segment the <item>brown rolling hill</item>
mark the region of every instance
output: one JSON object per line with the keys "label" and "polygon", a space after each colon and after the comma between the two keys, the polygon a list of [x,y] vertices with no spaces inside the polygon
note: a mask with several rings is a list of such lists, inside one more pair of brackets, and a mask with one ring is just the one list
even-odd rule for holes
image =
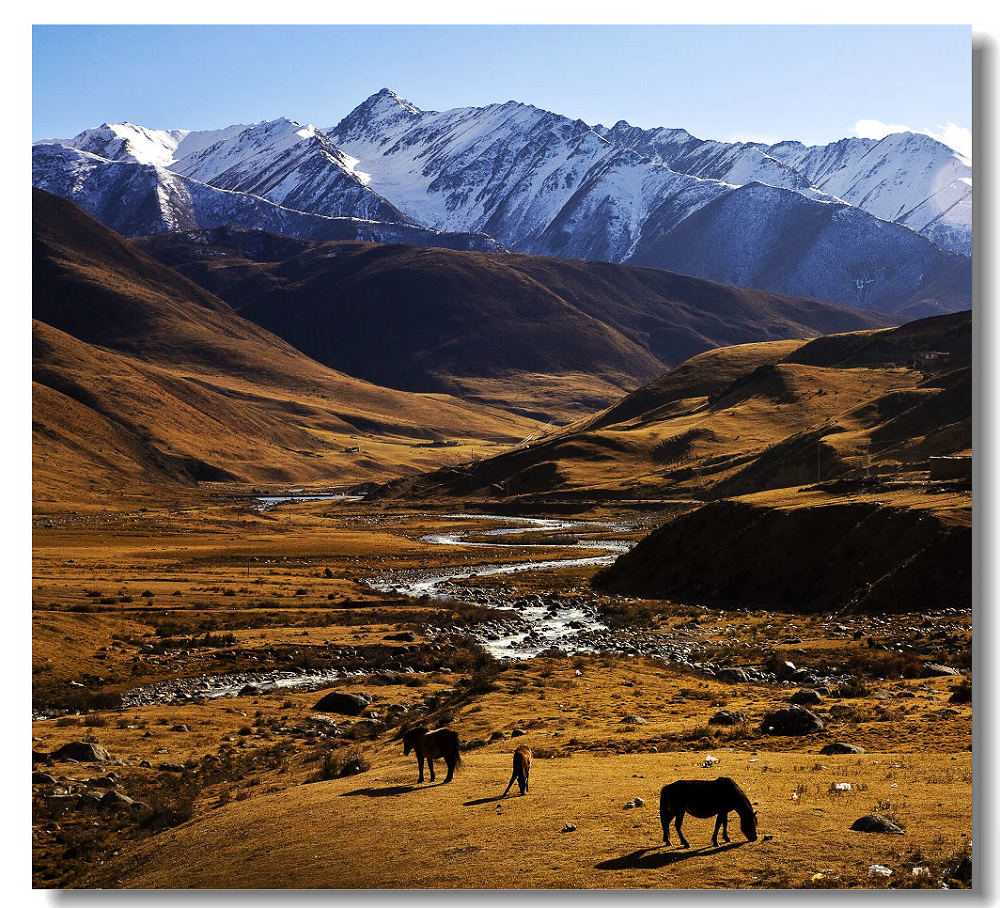
{"label": "brown rolling hill", "polygon": [[722,348],[701,354],[610,408],[539,441],[482,462],[444,468],[427,475],[398,479],[375,491],[380,498],[455,496],[528,512],[545,508],[582,509],[601,502],[634,502],[684,509],[594,579],[606,591],[648,598],[826,611],[852,608],[883,611],[968,606],[971,594],[971,464],[972,409],[971,312],[929,318],[893,329]]}
{"label": "brown rolling hill", "polygon": [[492,255],[431,248],[346,242],[309,245],[230,229],[192,234],[161,235],[132,242],[204,286],[238,311],[328,366],[385,386],[414,391],[446,392],[562,423],[595,411],[695,354],[720,345],[816,335],[889,324],[885,317],[823,302],[737,288],[649,268],[521,255]]}
{"label": "brown rolling hill", "polygon": [[[925,319],[895,328],[827,336],[808,341],[776,341],[721,348],[699,354],[603,411],[527,445],[484,462],[393,482],[379,492],[384,495],[438,493],[547,499],[714,499],[875,472],[890,475],[928,469],[928,457],[971,452],[971,313],[965,312]],[[925,352],[944,354],[921,368],[914,366],[916,355]]]}
{"label": "brown rolling hill", "polygon": [[[49,508],[114,491],[116,495],[162,482],[189,484],[202,480],[351,483],[433,466],[445,457],[469,456],[471,446],[481,450],[512,444],[538,425],[512,414],[441,395],[421,395],[382,388],[325,367],[261,327],[240,317],[223,301],[139,251],[69,203],[35,189],[33,246],[33,478],[37,503]],[[446,453],[428,446],[446,441],[456,445]]]}

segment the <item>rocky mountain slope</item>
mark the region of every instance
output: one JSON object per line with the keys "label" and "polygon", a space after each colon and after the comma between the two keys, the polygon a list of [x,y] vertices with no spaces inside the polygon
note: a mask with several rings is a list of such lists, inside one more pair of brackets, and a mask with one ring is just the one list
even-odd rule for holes
{"label": "rocky mountain slope", "polygon": [[42,143],[33,147],[32,186],[73,201],[94,217],[123,236],[142,236],[169,231],[206,229],[224,226],[264,230],[291,237],[317,240],[350,239],[379,242],[401,242],[482,251],[502,251],[502,247],[490,237],[480,234],[440,232],[417,225],[331,166],[326,197],[342,200],[326,207],[329,212],[353,211],[393,217],[397,220],[375,220],[362,216],[335,214],[291,208],[254,193],[220,187],[185,176],[156,163],[131,159],[129,152],[110,150],[121,159],[108,159],[91,152],[57,143]]}

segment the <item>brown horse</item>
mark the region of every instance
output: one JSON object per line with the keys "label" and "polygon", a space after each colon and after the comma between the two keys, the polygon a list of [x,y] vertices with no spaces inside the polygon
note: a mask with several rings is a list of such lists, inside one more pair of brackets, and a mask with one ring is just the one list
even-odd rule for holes
{"label": "brown horse", "polygon": [[721,826],[724,842],[730,842],[727,830],[728,812],[736,811],[740,820],[741,831],[749,841],[757,840],[756,815],[747,796],[732,778],[720,777],[714,780],[680,780],[662,787],[660,799],[660,815],[663,831],[664,840],[669,846],[669,823],[675,818],[675,825],[682,847],[690,847],[681,830],[681,825],[685,812],[700,818],[717,817],[712,839],[713,847],[718,845],[718,834]]}
{"label": "brown horse", "polygon": [[529,775],[532,757],[532,751],[526,746],[522,745],[517,747],[513,755],[513,772],[507,787],[502,795],[505,797],[516,779],[518,783],[521,796],[525,795],[528,789],[528,785]]}
{"label": "brown horse", "polygon": [[415,750],[419,769],[418,783],[424,782],[424,760],[426,759],[431,782],[435,781],[433,759],[444,758],[448,769],[445,783],[450,782],[455,769],[461,762],[458,736],[456,732],[448,728],[441,728],[431,731],[423,727],[416,727],[405,732],[402,737],[404,748],[404,755],[408,755],[411,749]]}

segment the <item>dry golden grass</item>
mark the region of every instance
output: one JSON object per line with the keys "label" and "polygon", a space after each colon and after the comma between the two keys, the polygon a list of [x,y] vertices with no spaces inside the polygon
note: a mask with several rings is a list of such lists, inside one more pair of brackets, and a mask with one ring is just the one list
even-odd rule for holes
{"label": "dry golden grass", "polygon": [[[911,867],[947,865],[971,833],[971,706],[949,703],[954,678],[866,678],[866,697],[828,697],[815,709],[828,726],[818,735],[786,738],[759,734],[763,712],[782,706],[795,686],[724,683],[642,658],[615,656],[538,658],[475,676],[459,650],[432,650],[420,630],[440,619],[441,604],[374,595],[358,582],[384,568],[426,565],[430,557],[460,565],[504,556],[505,549],[434,548],[418,541],[422,534],[456,527],[444,516],[368,512],[318,501],[257,513],[219,498],[191,511],[150,510],[63,520],[36,529],[33,662],[37,698],[56,694],[82,678],[91,705],[83,713],[33,723],[33,748],[47,753],[69,740],[94,739],[111,750],[124,792],[152,805],[148,824],[81,813],[51,820],[39,805],[35,885],[137,887],[648,887],[885,886],[866,869],[875,862],[893,867],[892,886],[914,882]],[[95,697],[159,679],[232,669],[234,662],[213,660],[213,652],[238,652],[236,667],[255,669],[329,663],[331,646],[419,659],[423,666],[404,684],[376,684],[367,676],[336,686],[373,694],[382,732],[353,736],[351,718],[337,717],[343,737],[317,735],[313,708],[322,693],[277,691],[248,697],[113,709]],[[907,615],[867,630],[863,616],[843,618],[849,630],[832,639],[826,617],[710,610],[664,602],[644,604],[651,632],[696,641],[710,657],[744,644],[805,665],[876,658],[866,641],[906,641]],[[758,804],[763,840],[744,845],[734,816],[731,849],[710,849],[711,820],[685,820],[691,851],[662,847],[656,811],[659,787],[676,778],[734,776]],[[504,731],[502,740],[467,749],[452,785],[415,787],[416,760],[402,755],[395,722],[449,720],[466,745]],[[522,741],[536,750],[530,793],[497,801],[510,774],[510,751]],[[848,832],[851,822],[880,805],[905,823],[903,837]],[[371,769],[347,778],[316,782],[327,755],[361,755]],[[585,571],[518,576],[523,589],[564,589],[585,582]],[[822,757],[819,748],[834,739],[865,746],[866,755]],[[88,778],[109,769],[58,763],[44,768],[59,777]],[[707,721],[719,707],[746,713],[748,723],[727,729]],[[418,653],[384,637],[416,629]],[[447,612],[448,625],[480,621],[475,609]],[[847,781],[852,792],[831,792],[831,783]],[[622,805],[638,796],[646,806],[630,811]],[[188,767],[184,772],[158,770],[162,762]],[[627,715],[640,715],[646,724],[621,723]],[[721,761],[708,769],[700,765],[708,754]],[[411,711],[420,702],[435,704],[426,713]],[[209,633],[210,646],[190,646]]]}

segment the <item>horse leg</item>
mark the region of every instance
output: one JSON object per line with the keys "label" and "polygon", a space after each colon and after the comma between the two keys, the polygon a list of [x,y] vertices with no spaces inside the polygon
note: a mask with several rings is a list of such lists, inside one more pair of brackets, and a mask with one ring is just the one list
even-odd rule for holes
{"label": "horse leg", "polygon": [[712,843],[715,848],[719,845],[717,840],[719,831],[723,824],[725,813],[718,813],[712,837]]}
{"label": "horse leg", "polygon": [[723,840],[728,843],[731,841],[728,835],[728,811],[722,815],[722,826]]}
{"label": "horse leg", "polygon": [[523,779],[519,781],[519,785],[521,789],[521,796],[523,796],[527,793],[528,789],[529,775],[530,769],[526,768],[523,775]]}
{"label": "horse leg", "polygon": [[445,783],[449,782],[452,780],[455,764],[450,757],[445,756],[445,760],[447,768],[447,772],[445,780],[444,779]]}
{"label": "horse leg", "polygon": [[430,755],[426,755],[427,763],[430,775],[430,781],[433,783],[435,780],[435,774],[433,764],[433,760]]}
{"label": "horse leg", "polygon": [[418,784],[424,782],[424,758],[422,754],[418,753],[417,756],[419,771],[418,780]]}
{"label": "horse leg", "polygon": [[672,808],[665,804],[661,804],[660,815],[664,841],[667,845],[671,845],[669,834],[669,829],[670,823],[674,817],[674,812]]}
{"label": "horse leg", "polygon": [[680,809],[677,814],[675,822],[675,827],[681,842],[682,847],[686,848],[689,847],[689,843],[684,837],[682,832],[681,825],[684,815],[684,810]]}

